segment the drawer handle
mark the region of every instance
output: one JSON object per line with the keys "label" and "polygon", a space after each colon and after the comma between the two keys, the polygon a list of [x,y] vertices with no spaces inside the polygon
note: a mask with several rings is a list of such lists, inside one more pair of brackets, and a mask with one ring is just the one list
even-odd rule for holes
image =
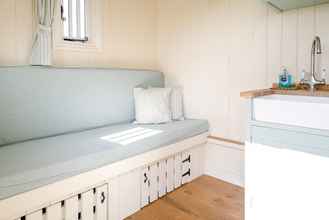
{"label": "drawer handle", "polygon": [[182,175],[182,177],[189,176],[191,176],[191,170],[190,168],[187,172]]}
{"label": "drawer handle", "polygon": [[186,157],[186,159],[182,161],[182,163],[186,163],[187,162],[191,163],[191,155],[189,155],[187,159]]}
{"label": "drawer handle", "polygon": [[144,182],[145,184],[148,180],[147,174],[145,172],[144,174]]}
{"label": "drawer handle", "polygon": [[101,194],[102,199],[101,197],[101,203],[102,205],[105,201],[106,197],[105,198],[105,193],[103,191]]}

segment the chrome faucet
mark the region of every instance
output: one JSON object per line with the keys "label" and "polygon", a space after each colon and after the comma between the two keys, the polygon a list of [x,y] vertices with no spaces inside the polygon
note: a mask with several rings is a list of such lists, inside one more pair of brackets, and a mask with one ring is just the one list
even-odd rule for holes
{"label": "chrome faucet", "polygon": [[[311,78],[308,80],[304,79],[304,76],[302,77],[301,84],[305,84],[310,86],[310,90],[313,92],[315,88],[316,85],[322,85],[326,84],[326,83],[325,79],[320,79],[322,80],[317,79],[316,74],[316,55],[318,55],[322,54],[322,50],[320,37],[316,36],[314,40],[313,40],[311,52],[311,74],[310,72]],[[305,72],[306,71],[303,71],[303,76]]]}

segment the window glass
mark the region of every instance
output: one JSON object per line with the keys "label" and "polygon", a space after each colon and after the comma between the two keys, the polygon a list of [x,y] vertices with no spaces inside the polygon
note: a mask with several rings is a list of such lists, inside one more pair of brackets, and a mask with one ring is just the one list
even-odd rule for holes
{"label": "window glass", "polygon": [[63,26],[63,36],[64,40],[73,41],[83,41],[83,42],[88,40],[86,32],[86,20],[87,22],[86,15],[86,0],[62,0],[61,10],[61,14]]}

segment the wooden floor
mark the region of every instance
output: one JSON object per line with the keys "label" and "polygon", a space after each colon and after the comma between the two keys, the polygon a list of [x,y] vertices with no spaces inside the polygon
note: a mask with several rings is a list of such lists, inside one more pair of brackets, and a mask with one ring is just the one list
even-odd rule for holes
{"label": "wooden floor", "polygon": [[132,216],[127,218],[127,220],[202,220],[244,220],[244,190],[241,188],[208,176],[202,176],[196,180],[182,187],[150,205],[140,211]]}

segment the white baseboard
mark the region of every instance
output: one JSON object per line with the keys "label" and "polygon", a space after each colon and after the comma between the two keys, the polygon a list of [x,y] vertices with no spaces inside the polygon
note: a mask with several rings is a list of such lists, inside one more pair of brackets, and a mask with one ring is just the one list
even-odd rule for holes
{"label": "white baseboard", "polygon": [[209,140],[206,146],[205,153],[205,174],[239,186],[244,186],[244,148],[243,146],[216,140],[209,139]]}

